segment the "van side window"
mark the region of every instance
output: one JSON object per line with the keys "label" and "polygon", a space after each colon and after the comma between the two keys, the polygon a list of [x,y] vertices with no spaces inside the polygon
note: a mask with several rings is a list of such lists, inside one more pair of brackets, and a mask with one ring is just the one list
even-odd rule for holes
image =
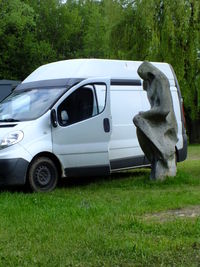
{"label": "van side window", "polygon": [[97,115],[102,112],[105,106],[106,86],[107,85],[101,84],[90,84],[79,88],[70,94],[61,104],[58,108],[58,119],[59,123],[61,126],[65,126],[73,124],[90,118]]}
{"label": "van side window", "polygon": [[106,102],[106,85],[104,84],[96,84],[95,86],[96,92],[97,102],[98,108],[98,112],[100,113],[104,110]]}

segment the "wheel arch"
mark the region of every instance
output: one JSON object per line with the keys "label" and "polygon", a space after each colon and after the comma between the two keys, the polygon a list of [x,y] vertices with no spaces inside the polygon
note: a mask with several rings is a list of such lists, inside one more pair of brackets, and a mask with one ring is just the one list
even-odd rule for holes
{"label": "wheel arch", "polygon": [[[59,177],[60,178],[62,177],[64,172],[60,161],[59,160],[53,153],[46,151],[42,152],[41,152],[35,155],[29,164],[27,172],[27,176],[28,176],[29,170],[32,163],[32,162],[38,158],[42,157],[46,157],[52,160],[55,164],[58,171]],[[27,177],[26,178],[27,180]]]}

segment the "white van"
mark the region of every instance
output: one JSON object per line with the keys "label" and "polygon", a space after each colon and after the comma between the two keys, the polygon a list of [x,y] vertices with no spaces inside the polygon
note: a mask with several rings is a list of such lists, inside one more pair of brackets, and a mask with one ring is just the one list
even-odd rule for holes
{"label": "white van", "polygon": [[[23,81],[0,105],[0,183],[5,185],[12,184],[25,184],[27,179],[34,191],[50,191],[54,189],[60,177],[104,175],[117,171],[136,167],[149,165],[138,143],[135,126],[132,121],[134,116],[140,111],[148,110],[150,106],[145,92],[142,87],[142,81],[136,71],[142,62],[113,60],[87,59],[78,59],[57,62],[41,66]],[[172,67],[165,63],[152,63],[166,74],[169,80],[178,127],[178,142],[176,146],[177,161],[185,160],[187,153],[187,139],[184,124],[181,95],[177,80]]]}

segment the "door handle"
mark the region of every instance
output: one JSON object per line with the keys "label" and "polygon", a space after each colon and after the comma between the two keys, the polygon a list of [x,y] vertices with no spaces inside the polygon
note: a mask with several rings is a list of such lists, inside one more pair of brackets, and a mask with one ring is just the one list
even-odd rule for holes
{"label": "door handle", "polygon": [[108,133],[109,131],[110,133],[110,122],[108,118],[104,118],[103,122],[104,130],[104,131]]}

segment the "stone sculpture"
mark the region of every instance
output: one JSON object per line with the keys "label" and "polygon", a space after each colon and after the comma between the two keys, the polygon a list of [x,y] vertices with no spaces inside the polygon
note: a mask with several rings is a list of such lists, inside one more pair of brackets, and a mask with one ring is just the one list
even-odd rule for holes
{"label": "stone sculpture", "polygon": [[151,109],[145,112],[141,112],[132,119],[137,129],[137,134],[140,145],[147,158],[151,163],[151,173],[150,178],[152,179],[163,180],[167,176],[176,176],[176,165],[175,146],[178,140],[177,135],[177,124],[173,108],[173,105],[169,82],[166,76],[158,69],[149,62],[143,62],[138,69],[139,76],[144,80],[143,85],[143,89],[147,92],[147,96],[150,103]]}

